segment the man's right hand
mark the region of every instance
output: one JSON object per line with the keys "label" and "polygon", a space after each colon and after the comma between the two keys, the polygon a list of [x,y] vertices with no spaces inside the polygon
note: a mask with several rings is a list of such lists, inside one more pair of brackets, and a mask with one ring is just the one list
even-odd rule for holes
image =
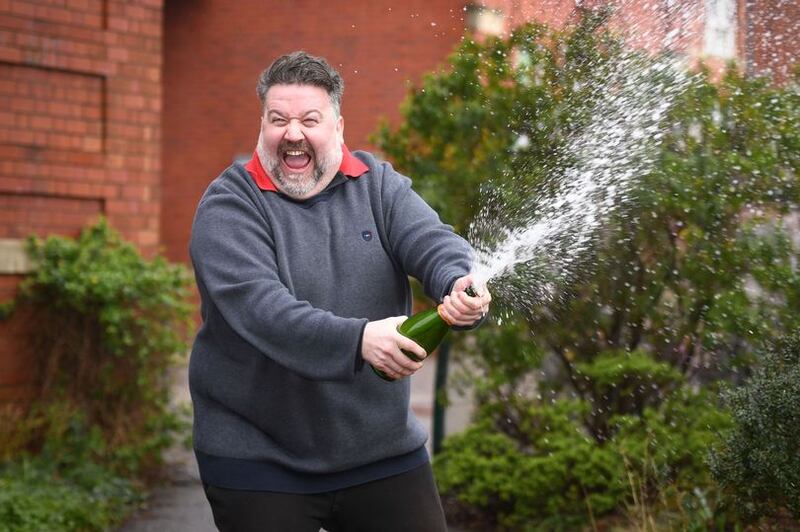
{"label": "man's right hand", "polygon": [[407,316],[398,316],[370,322],[366,325],[363,333],[361,354],[365,361],[391,378],[395,379],[410,376],[422,367],[422,362],[415,362],[403,353],[401,349],[413,353],[421,360],[427,356],[425,350],[413,341],[398,332],[396,328],[406,320]]}

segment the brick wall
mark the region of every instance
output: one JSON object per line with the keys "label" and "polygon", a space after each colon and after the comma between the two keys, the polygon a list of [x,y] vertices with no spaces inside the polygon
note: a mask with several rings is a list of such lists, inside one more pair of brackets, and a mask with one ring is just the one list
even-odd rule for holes
{"label": "brick wall", "polygon": [[[481,0],[475,4],[502,14],[505,31],[530,19],[556,27],[560,27],[575,20],[576,5],[593,8],[608,4],[616,10],[610,21],[610,27],[626,36],[628,44],[655,52],[667,48],[685,56],[693,63],[701,59],[714,71],[720,71],[729,59],[707,54],[704,40],[709,6],[707,0],[655,0],[647,2],[623,0],[498,0]],[[788,79],[800,56],[800,3],[796,0],[731,0],[735,14],[735,56],[739,64],[750,73],[771,74],[775,82],[782,83]]]}
{"label": "brick wall", "polygon": [[623,0],[543,0],[484,0],[478,3],[488,9],[498,10],[504,18],[506,31],[527,21],[535,21],[556,28],[576,22],[577,6],[593,9],[609,5],[614,11],[610,21],[610,27],[625,36],[629,45],[653,51],[659,51],[666,47],[689,56],[699,56],[702,52],[703,25],[703,0],[686,0],[682,1],[658,0],[646,2]]}
{"label": "brick wall", "polygon": [[[162,0],[0,0],[0,139],[0,244],[0,302],[12,297],[21,273],[7,265],[20,263],[10,254],[19,253],[18,241],[30,234],[77,234],[82,226],[102,214],[147,254],[156,252],[159,241]],[[14,320],[0,324],[0,402],[27,396],[31,366],[20,324]]]}
{"label": "brick wall", "polygon": [[185,261],[191,221],[198,200],[208,183],[230,164],[236,154],[251,154],[258,136],[260,107],[255,91],[256,77],[276,56],[299,48],[327,58],[343,75],[346,87],[343,104],[346,143],[353,149],[368,146],[367,136],[375,130],[381,117],[398,120],[398,109],[410,81],[419,81],[422,73],[438,67],[461,38],[464,26],[463,0],[417,0],[361,2],[321,2],[309,0],[267,3],[256,0],[190,2],[186,0],[166,0],[165,9],[164,171],[162,240],[171,259]]}
{"label": "brick wall", "polygon": [[792,77],[793,73],[792,69],[800,66],[800,2],[793,0],[744,0],[747,10],[744,22],[747,28],[747,65],[750,72],[762,74],[770,74],[776,82],[783,83]]}

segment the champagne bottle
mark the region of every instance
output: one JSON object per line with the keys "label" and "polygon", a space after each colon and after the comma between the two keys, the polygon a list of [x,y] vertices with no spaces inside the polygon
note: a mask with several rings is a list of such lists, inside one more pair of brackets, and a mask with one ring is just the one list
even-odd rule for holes
{"label": "champagne bottle", "polygon": [[[398,327],[398,331],[403,335],[413,340],[429,354],[438,346],[450,330],[451,324],[441,316],[441,304],[434,308],[414,314]],[[371,365],[372,370],[381,378],[387,381],[395,380]],[[422,361],[413,352],[402,350],[405,355],[417,362]],[[478,296],[472,285],[465,290],[470,297]]]}

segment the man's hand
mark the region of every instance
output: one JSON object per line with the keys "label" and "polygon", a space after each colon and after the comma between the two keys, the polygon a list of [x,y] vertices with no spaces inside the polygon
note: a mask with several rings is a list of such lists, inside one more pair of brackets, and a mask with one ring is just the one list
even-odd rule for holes
{"label": "man's hand", "polygon": [[[487,314],[492,298],[485,284],[479,285],[473,275],[467,275],[456,280],[450,294],[444,297],[442,311],[443,317],[453,325],[465,327],[472,326]],[[465,291],[472,284],[479,296],[471,297]]]}
{"label": "man's hand", "polygon": [[363,332],[361,353],[364,360],[391,378],[395,379],[410,376],[422,367],[423,363],[413,361],[401,351],[401,349],[411,352],[421,360],[427,356],[425,350],[413,341],[398,332],[396,328],[406,320],[407,316],[399,316],[377,321],[372,321],[367,324]]}

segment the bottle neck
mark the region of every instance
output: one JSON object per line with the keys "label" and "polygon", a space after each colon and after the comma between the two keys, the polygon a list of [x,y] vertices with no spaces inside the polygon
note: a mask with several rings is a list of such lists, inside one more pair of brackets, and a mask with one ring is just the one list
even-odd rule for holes
{"label": "bottle neck", "polygon": [[443,314],[443,304],[441,304],[437,306],[437,312],[439,316],[449,327],[453,327],[453,323],[448,320]]}

